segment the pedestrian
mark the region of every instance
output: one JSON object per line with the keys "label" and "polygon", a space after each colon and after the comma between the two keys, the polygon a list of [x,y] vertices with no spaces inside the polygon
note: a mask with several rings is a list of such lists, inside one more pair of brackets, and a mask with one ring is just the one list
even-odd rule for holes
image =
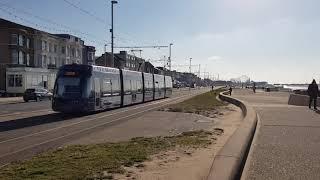
{"label": "pedestrian", "polygon": [[229,91],[231,97],[232,94],[232,87],[230,85]]}
{"label": "pedestrian", "polygon": [[307,92],[309,96],[309,108],[311,109],[312,100],[314,103],[314,109],[317,110],[317,98],[319,94],[319,91],[317,83],[316,82],[314,78],[311,84],[309,84]]}
{"label": "pedestrian", "polygon": [[254,82],[253,87],[253,92],[256,93],[256,84]]}
{"label": "pedestrian", "polygon": [[214,86],[212,84],[211,89],[213,91]]}

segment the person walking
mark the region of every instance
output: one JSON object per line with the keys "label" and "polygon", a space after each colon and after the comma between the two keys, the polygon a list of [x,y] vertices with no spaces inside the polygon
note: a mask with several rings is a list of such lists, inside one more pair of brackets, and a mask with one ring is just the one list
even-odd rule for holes
{"label": "person walking", "polygon": [[254,82],[253,87],[253,92],[256,93],[256,84]]}
{"label": "person walking", "polygon": [[231,97],[232,94],[232,87],[230,85],[229,91]]}
{"label": "person walking", "polygon": [[319,91],[317,83],[316,82],[314,78],[311,84],[309,84],[307,92],[309,96],[309,108],[311,109],[312,100],[314,103],[314,109],[317,110],[317,98],[319,94]]}

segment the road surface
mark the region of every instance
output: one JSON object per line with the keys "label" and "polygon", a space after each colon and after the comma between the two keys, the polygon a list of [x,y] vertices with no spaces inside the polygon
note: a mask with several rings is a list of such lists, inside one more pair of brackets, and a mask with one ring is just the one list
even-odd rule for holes
{"label": "road surface", "polygon": [[[1,106],[2,112],[0,115],[0,166],[3,166],[13,161],[26,159],[31,157],[34,155],[52,148],[56,148],[87,135],[119,123],[133,119],[140,116],[149,111],[155,110],[168,104],[179,102],[198,94],[208,91],[208,89],[199,89],[201,90],[181,91],[174,91],[173,96],[169,98],[142,104],[117,109],[83,116],[70,116],[57,113],[51,111],[49,106],[50,102],[30,103],[24,103]],[[3,113],[5,111],[10,111],[10,113]]]}

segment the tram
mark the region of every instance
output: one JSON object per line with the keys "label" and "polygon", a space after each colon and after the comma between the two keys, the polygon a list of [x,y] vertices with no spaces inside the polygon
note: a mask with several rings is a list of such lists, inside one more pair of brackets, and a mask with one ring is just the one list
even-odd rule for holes
{"label": "tram", "polygon": [[172,78],[169,76],[119,69],[99,66],[71,64],[62,66],[59,70],[55,82],[52,103],[52,108],[54,111],[67,113],[82,112],[88,112],[97,111],[116,108],[146,102],[169,97],[172,95]]}

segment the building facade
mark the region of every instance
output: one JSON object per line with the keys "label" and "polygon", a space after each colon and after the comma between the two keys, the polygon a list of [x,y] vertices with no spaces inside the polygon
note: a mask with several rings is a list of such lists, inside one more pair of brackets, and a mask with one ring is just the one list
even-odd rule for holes
{"label": "building facade", "polygon": [[[5,92],[6,88],[6,68],[13,65],[23,67],[34,67],[34,43],[33,41],[35,30],[31,28],[17,24],[11,22],[0,18],[0,90]],[[22,81],[19,75],[16,79],[17,82]],[[17,83],[18,87],[21,83]]]}
{"label": "building facade", "polygon": [[[73,63],[82,64],[86,61],[93,61],[94,51],[92,52],[93,47],[89,47],[84,46],[84,41],[77,37],[66,34],[52,34],[38,30],[12,22],[8,21],[4,19],[0,19],[0,91],[5,91],[10,94],[22,94],[26,88],[42,87],[51,90],[53,86],[56,72],[59,67],[65,64],[71,64]],[[89,58],[83,58],[84,55]]]}
{"label": "building facade", "polygon": [[[111,61],[112,57],[111,59],[111,53],[106,52],[106,53],[103,54],[95,59],[95,65],[100,66],[112,67],[111,65],[112,65]],[[125,60],[121,59],[117,54],[114,54],[114,65],[113,67],[116,68],[123,69],[125,66]]]}
{"label": "building facade", "polygon": [[95,47],[91,46],[84,46],[83,51],[83,64],[90,65],[95,65]]}
{"label": "building facade", "polygon": [[51,91],[54,87],[55,80],[57,72],[57,69],[36,68],[24,67],[13,67],[11,68],[7,68],[6,75],[7,79],[6,84],[6,91],[10,93],[17,94],[21,94],[28,88],[42,87]]}
{"label": "building facade", "polygon": [[144,69],[145,60],[141,58],[135,56],[127,53],[127,51],[120,51],[117,55],[119,58],[124,60],[125,62],[124,69],[135,71],[143,71]]}
{"label": "building facade", "polygon": [[60,38],[62,42],[60,47],[61,49],[61,54],[63,61],[62,59],[63,64],[72,64],[74,63],[79,64],[83,64],[83,52],[85,48],[84,43],[84,41],[77,37],[67,34],[55,34],[53,35]]}
{"label": "building facade", "polygon": [[[118,53],[114,54],[114,67],[117,68],[135,71],[138,71],[152,73],[154,72],[154,66],[149,62],[147,62],[143,59],[127,53],[126,51],[121,51]],[[111,53],[106,52],[95,60],[95,64],[100,66],[104,66],[111,67],[112,63],[111,62]]]}

